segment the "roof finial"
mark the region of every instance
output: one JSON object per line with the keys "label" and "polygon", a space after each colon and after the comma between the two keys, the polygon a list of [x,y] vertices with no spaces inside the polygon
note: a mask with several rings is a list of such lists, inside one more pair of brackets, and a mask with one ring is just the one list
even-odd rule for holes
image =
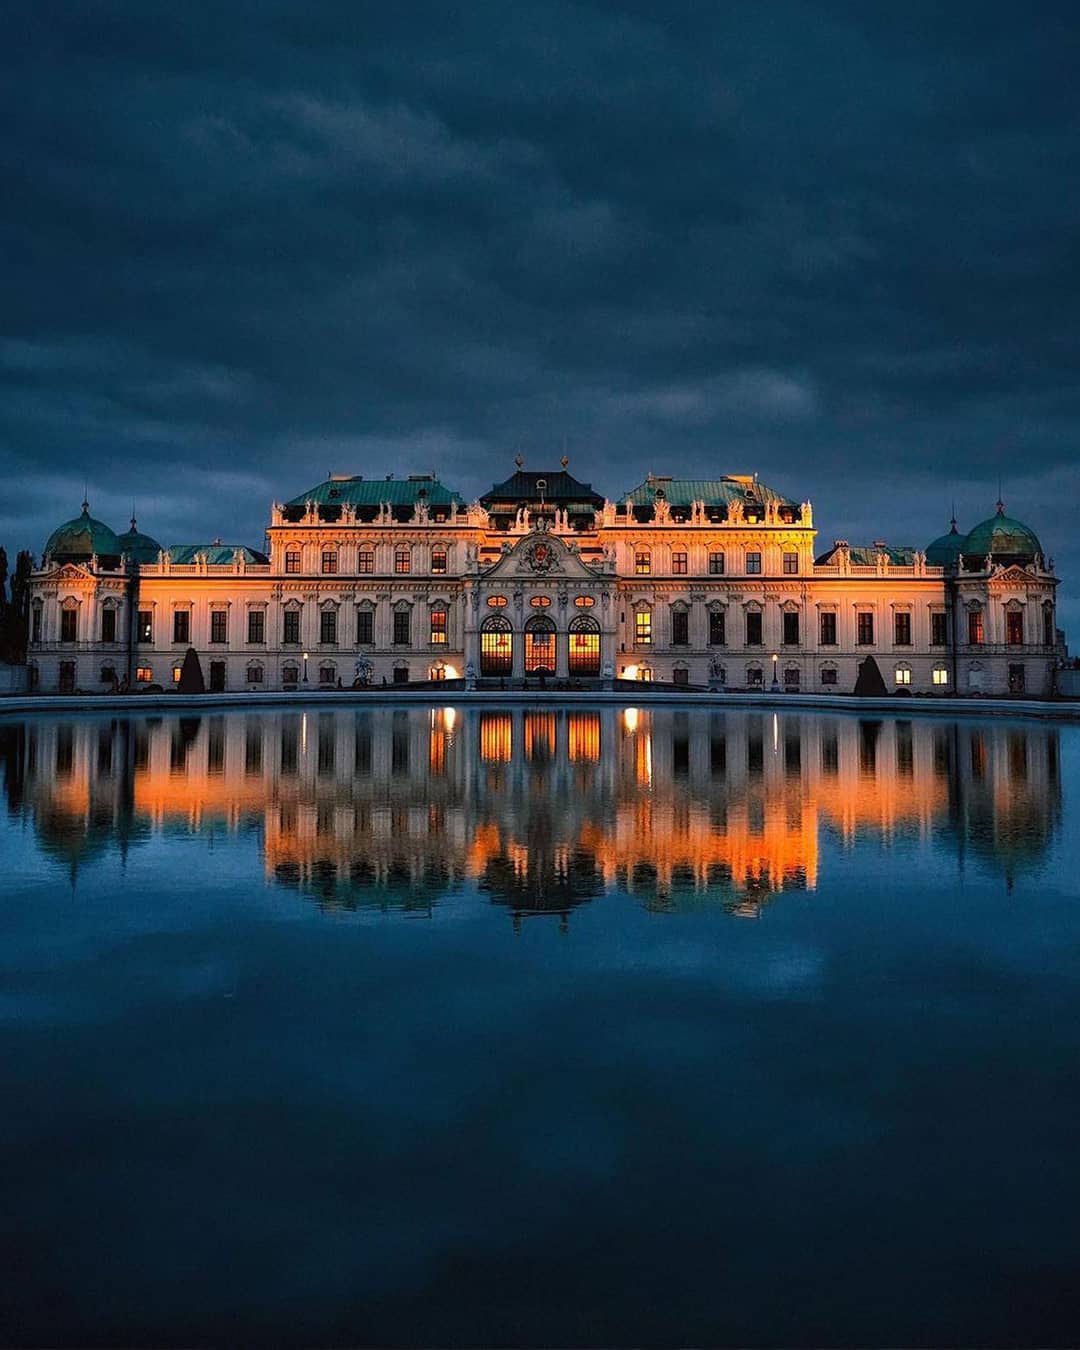
{"label": "roof finial", "polygon": [[131,532],[137,532],[137,524],[135,502],[133,498],[132,505],[132,511],[130,523]]}
{"label": "roof finial", "polygon": [[954,500],[951,505],[950,528],[950,533],[954,534],[957,533],[957,522],[955,502]]}
{"label": "roof finial", "polygon": [[996,504],[996,510],[998,515],[1004,515],[1004,504],[1002,490],[1002,482],[1001,477],[999,474],[998,485],[998,498]]}
{"label": "roof finial", "polygon": [[88,488],[88,480],[84,479],[84,498],[82,504],[82,511],[83,515],[89,515]]}
{"label": "roof finial", "polygon": [[522,469],[525,460],[520,452],[515,456],[514,462],[519,471]]}

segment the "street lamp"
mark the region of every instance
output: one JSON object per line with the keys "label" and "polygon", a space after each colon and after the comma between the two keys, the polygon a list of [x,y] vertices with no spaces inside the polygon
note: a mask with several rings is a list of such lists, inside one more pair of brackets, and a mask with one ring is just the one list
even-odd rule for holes
{"label": "street lamp", "polygon": [[303,653],[303,681],[306,685],[308,682],[308,667],[309,653],[305,650]]}
{"label": "street lamp", "polygon": [[778,679],[777,665],[778,661],[778,654],[773,653],[771,658],[772,660],[772,677],[771,692],[780,692],[780,687]]}

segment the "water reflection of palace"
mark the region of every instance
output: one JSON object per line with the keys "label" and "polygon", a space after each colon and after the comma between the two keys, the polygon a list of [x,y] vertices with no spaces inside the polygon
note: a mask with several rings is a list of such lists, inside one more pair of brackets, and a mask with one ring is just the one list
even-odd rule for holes
{"label": "water reflection of palace", "polygon": [[7,810],[32,820],[43,848],[71,866],[109,848],[124,849],[161,830],[260,830],[267,880],[336,907],[387,907],[422,910],[469,884],[520,919],[532,913],[561,915],[612,890],[625,891],[655,910],[718,903],[737,915],[753,915],[778,893],[816,888],[823,831],[848,844],[867,835],[888,842],[907,838],[983,859],[1008,879],[1046,850],[1060,810],[1059,732],[1050,726],[669,709],[406,709],[376,706],[358,710],[293,711],[7,723],[0,732]]}

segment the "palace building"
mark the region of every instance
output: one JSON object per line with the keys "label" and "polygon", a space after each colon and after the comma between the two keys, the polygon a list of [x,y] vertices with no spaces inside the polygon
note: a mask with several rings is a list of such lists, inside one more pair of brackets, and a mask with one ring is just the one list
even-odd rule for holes
{"label": "palace building", "polygon": [[32,687],[47,693],[176,687],[191,649],[209,691],[268,691],[456,680],[477,688],[526,688],[555,682],[588,689],[630,679],[727,690],[851,693],[864,660],[872,655],[888,689],[916,693],[1049,694],[1063,647],[1054,616],[1057,579],[1034,531],[998,510],[967,533],[952,529],[923,548],[837,540],[821,551],[809,502],[789,498],[750,475],[688,480],[652,475],[618,499],[607,498],[566,471],[526,472],[518,459],[515,472],[471,504],[432,475],[377,478],[335,475],[271,510],[265,550],[216,541],[163,547],[135,525],[121,535],[90,515],[89,507],[51,534],[33,578],[29,659]]}

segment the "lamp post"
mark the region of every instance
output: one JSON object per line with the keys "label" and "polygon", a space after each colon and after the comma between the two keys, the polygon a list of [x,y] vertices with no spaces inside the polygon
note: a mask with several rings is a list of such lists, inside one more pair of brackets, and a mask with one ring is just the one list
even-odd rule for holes
{"label": "lamp post", "polygon": [[309,654],[306,649],[303,653],[303,681],[306,685],[308,682],[308,666]]}
{"label": "lamp post", "polygon": [[780,692],[780,687],[778,679],[778,670],[777,666],[778,660],[778,654],[773,653],[771,658],[772,662],[772,677],[771,692],[775,693]]}

